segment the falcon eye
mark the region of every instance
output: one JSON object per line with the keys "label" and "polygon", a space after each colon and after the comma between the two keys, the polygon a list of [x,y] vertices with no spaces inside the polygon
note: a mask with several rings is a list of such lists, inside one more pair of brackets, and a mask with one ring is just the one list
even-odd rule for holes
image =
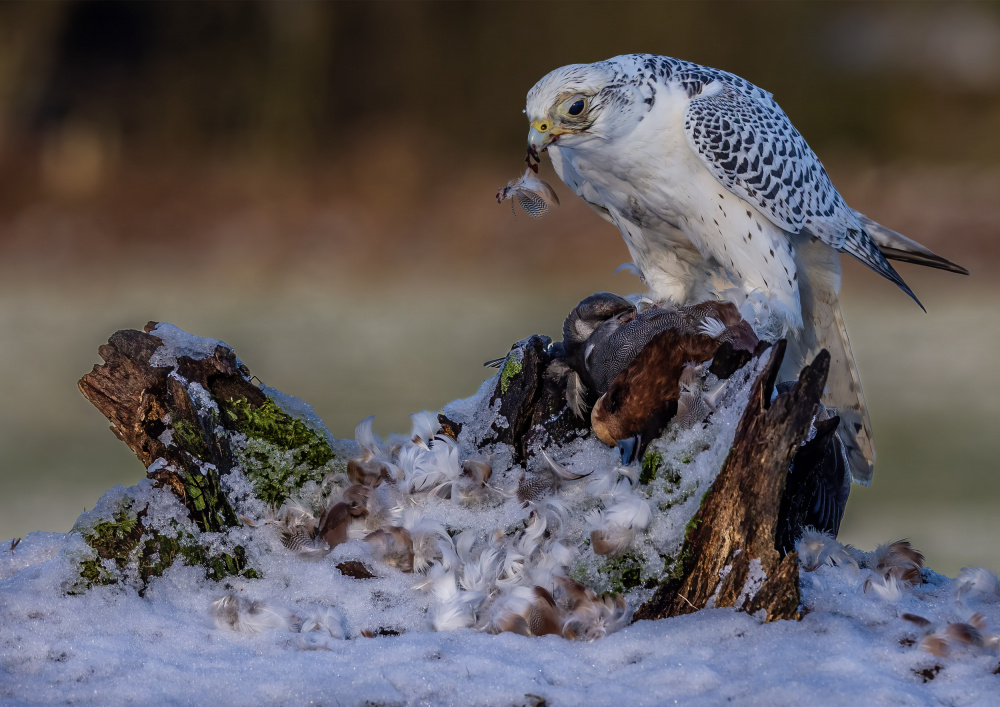
{"label": "falcon eye", "polygon": [[585,102],[583,98],[576,101],[569,107],[567,112],[571,115],[575,116],[580,114],[583,110],[585,106]]}

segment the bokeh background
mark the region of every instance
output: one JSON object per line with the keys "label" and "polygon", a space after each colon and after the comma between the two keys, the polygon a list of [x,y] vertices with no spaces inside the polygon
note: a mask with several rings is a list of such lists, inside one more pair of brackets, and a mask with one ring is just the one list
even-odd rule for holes
{"label": "bokeh background", "polygon": [[481,363],[504,354],[511,343],[535,332],[559,337],[563,317],[582,297],[601,289],[625,293],[641,288],[632,276],[611,274],[629,256],[616,231],[572,197],[543,160],[541,176],[553,183],[564,204],[538,223],[494,203],[494,191],[523,170],[525,92],[553,67],[635,51],[673,55],[732,71],[772,91],[822,159],[851,205],[971,269],[970,278],[905,266],[900,271],[928,308],[926,315],[890,284],[845,258],[843,303],[872,416],[879,456],[874,485],[853,492],[841,537],[862,547],[909,536],[937,571],[953,573],[968,563],[1000,569],[1000,375],[997,362],[1000,232],[1000,5],[988,3],[630,3],[525,3],[67,2],[0,3],[0,539],[40,530],[63,531],[111,485],[136,483],[145,471],[75,388],[111,332],[159,320],[227,341],[264,382],[311,402],[337,437],[350,437],[358,420],[374,413],[379,434],[408,430],[407,414],[470,395],[489,372]]}

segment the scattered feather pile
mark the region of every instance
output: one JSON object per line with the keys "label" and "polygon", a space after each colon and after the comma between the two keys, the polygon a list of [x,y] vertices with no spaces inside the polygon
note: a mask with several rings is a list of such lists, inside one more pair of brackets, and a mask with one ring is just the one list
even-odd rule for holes
{"label": "scattered feather pile", "polygon": [[923,555],[914,549],[907,540],[900,540],[895,542],[881,545],[871,555],[866,558],[862,565],[870,571],[864,579],[864,590],[866,594],[872,594],[886,600],[896,600],[908,589],[922,582]]}
{"label": "scattered feather pile", "polygon": [[[796,545],[802,571],[813,573],[825,567],[842,574],[864,596],[898,604],[909,598],[913,591],[923,583],[923,556],[906,539],[881,545],[874,552],[866,553],[841,544],[829,534],[806,529]],[[993,654],[1000,653],[1000,637],[982,612],[970,610],[968,603],[978,601],[997,601],[1000,597],[1000,579],[987,569],[977,567],[963,569],[952,585],[954,608],[936,621],[906,610],[900,613],[899,618],[919,628],[921,634],[915,645],[921,650],[939,657],[953,656],[962,651],[977,649]]]}
{"label": "scattered feather pile", "polygon": [[342,640],[346,638],[343,616],[335,609],[328,606],[316,607],[296,612],[259,600],[254,601],[231,594],[227,594],[211,603],[210,613],[218,629],[247,634],[254,634],[272,630],[292,632],[298,634],[298,644],[301,648],[315,650],[328,649],[330,640]]}
{"label": "scattered feather pile", "polygon": [[979,613],[972,614],[967,622],[957,621],[945,624],[936,624],[921,616],[909,613],[902,613],[901,618],[919,627],[923,634],[918,643],[919,648],[933,655],[944,657],[951,655],[956,649],[967,648],[979,648],[995,652],[1000,644],[1000,636],[987,631],[988,626],[985,616]]}
{"label": "scattered feather pile", "polygon": [[[534,449],[525,464],[513,464],[509,446],[482,442],[491,426],[506,424],[488,402],[489,384],[476,396],[444,410],[461,432],[446,435],[436,415],[425,412],[413,416],[408,437],[392,436],[386,442],[374,435],[372,417],[361,420],[354,433],[357,452],[342,470],[303,490],[270,514],[241,507],[245,533],[265,540],[273,537],[289,562],[340,565],[348,561],[376,578],[357,590],[373,592],[373,605],[387,601],[401,610],[407,603],[425,607],[423,625],[392,618],[392,610],[376,626],[358,626],[355,631],[410,631],[421,627],[440,631],[460,628],[591,640],[623,627],[636,606],[651,595],[656,580],[679,554],[685,527],[725,457],[756,371],[752,365],[718,394],[712,405],[717,411],[705,425],[672,424],[661,441],[653,444],[642,469],[639,464],[623,467],[617,450],[607,448],[591,436],[578,439],[561,448]],[[282,615],[269,604],[250,603],[231,597],[212,611],[217,621],[243,633],[272,627],[258,616]],[[700,400],[704,367],[692,367],[691,392],[697,389]],[[388,581],[394,587],[384,600],[374,598]],[[398,582],[406,582],[411,597],[406,597]]]}
{"label": "scattered feather pile", "polygon": [[227,594],[212,603],[210,611],[217,628],[228,630],[238,633],[259,633],[270,630],[291,630],[293,615],[284,609],[274,607],[263,601],[253,601],[230,594]]}
{"label": "scattered feather pile", "polygon": [[822,565],[851,567],[856,573],[859,567],[858,563],[849,551],[849,546],[845,546],[838,542],[832,535],[812,529],[806,529],[802,534],[795,547],[798,554],[800,564],[805,571],[812,572]]}
{"label": "scattered feather pile", "polygon": [[983,599],[995,601],[1000,601],[1000,580],[995,573],[982,567],[962,568],[960,573],[955,580],[956,601],[961,604],[968,600],[977,599]]}
{"label": "scattered feather pile", "polygon": [[905,539],[880,545],[874,552],[866,553],[841,544],[831,535],[811,529],[806,529],[796,544],[800,565],[805,572],[813,572],[822,566],[845,568],[858,577],[859,585],[864,594],[888,601],[897,601],[903,597],[906,591],[923,582],[922,573],[924,556]]}
{"label": "scattered feather pile", "polygon": [[[364,419],[355,430],[360,456],[349,461],[343,478],[327,478],[326,508],[316,513],[299,500],[288,501],[268,525],[275,525],[283,547],[303,559],[318,560],[352,539],[363,539],[374,561],[400,571],[424,576],[413,581],[414,590],[428,592],[434,601],[429,613],[429,626],[437,631],[470,627],[489,632],[510,631],[527,635],[557,634],[569,638],[595,638],[622,626],[627,616],[625,600],[620,595],[598,594],[565,575],[578,556],[578,549],[565,538],[569,510],[559,498],[560,489],[591,474],[571,471],[542,450],[534,470],[520,470],[516,485],[508,488],[492,486],[493,466],[483,459],[463,458],[457,440],[436,432],[437,420],[427,412],[414,416],[411,437],[384,444],[372,432],[372,418]],[[630,483],[624,479],[607,495],[607,532],[621,532],[615,551],[623,550],[636,533],[648,525],[651,513],[648,503],[631,491]],[[286,625],[294,620],[263,603],[227,596],[212,605],[217,624],[241,632],[254,632],[268,628],[288,628],[273,617],[284,616]],[[523,521],[479,533],[472,529],[454,532],[460,517],[502,509],[515,501],[526,516]],[[431,517],[430,510],[445,511],[445,522]]]}

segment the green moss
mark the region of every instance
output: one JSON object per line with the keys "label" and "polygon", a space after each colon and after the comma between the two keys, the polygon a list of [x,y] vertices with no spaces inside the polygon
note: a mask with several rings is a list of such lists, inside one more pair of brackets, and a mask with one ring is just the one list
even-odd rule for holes
{"label": "green moss", "polygon": [[569,574],[571,578],[582,584],[587,585],[591,579],[589,570],[584,563],[578,563],[572,567]]}
{"label": "green moss", "polygon": [[130,503],[125,502],[112,514],[112,519],[81,530],[82,537],[98,556],[81,561],[79,568],[80,581],[75,588],[82,592],[93,586],[120,583],[130,574],[138,578],[138,588],[141,594],[151,578],[160,576],[180,558],[186,565],[206,567],[206,577],[217,580],[229,575],[257,578],[259,574],[252,568],[248,567],[244,549],[237,545],[230,554],[210,555],[193,534],[172,521],[173,533],[156,531],[145,527],[143,521],[146,509],[133,514]]}
{"label": "green moss", "polygon": [[[640,484],[648,484],[657,479],[663,481],[667,487],[674,487],[681,482],[681,473],[668,464],[664,463],[664,457],[660,452],[649,450],[644,456],[641,463]],[[681,460],[685,464],[690,463],[691,458],[687,457]]]}
{"label": "green moss", "polygon": [[84,581],[83,590],[95,585],[105,585],[114,583],[116,580],[108,570],[97,560],[85,560],[80,565],[80,576]]}
{"label": "green moss", "polygon": [[192,510],[191,517],[204,532],[217,532],[228,526],[238,525],[238,520],[235,513],[221,489],[217,472],[210,468],[204,473],[186,470],[182,473],[188,508]]}
{"label": "green moss", "polygon": [[179,446],[197,459],[206,462],[210,461],[210,453],[201,428],[187,419],[178,419],[172,424],[173,438]]}
{"label": "green moss", "polygon": [[523,368],[522,362],[509,356],[501,372],[500,381],[500,391],[501,395],[506,395],[512,380],[518,376],[522,372]]}
{"label": "green moss", "polygon": [[[292,453],[258,440],[249,440],[243,448],[236,451],[244,471],[253,484],[255,493],[260,499],[273,506],[280,506],[285,499],[311,481],[319,483],[327,473],[338,470],[338,465],[332,464],[317,467],[306,464],[296,464]],[[345,466],[341,463],[340,470]]]}
{"label": "green moss", "polygon": [[701,520],[700,515],[696,512],[688,522],[685,527],[685,544],[689,541],[695,530],[699,527]]}
{"label": "green moss", "polygon": [[279,505],[293,492],[309,481],[319,482],[329,472],[334,470],[335,454],[325,438],[285,412],[271,398],[256,408],[252,407],[244,397],[236,400],[220,401],[225,424],[246,436],[247,443],[235,451],[246,473],[254,485],[256,495],[268,504]]}
{"label": "green moss", "polygon": [[82,532],[83,536],[86,542],[93,548],[100,558],[114,560],[120,567],[126,562],[130,554],[138,545],[142,536],[143,528],[141,517],[145,515],[145,509],[138,513],[131,513],[130,504],[123,504],[113,513],[112,520],[98,523]]}
{"label": "green moss", "polygon": [[244,547],[237,545],[233,550],[232,554],[224,553],[214,557],[208,558],[208,578],[218,581],[229,575],[243,576],[250,578],[258,578],[258,573],[252,568],[248,568]]}
{"label": "green moss", "polygon": [[686,571],[692,560],[693,554],[693,550],[692,546],[686,544],[682,549],[671,576],[676,579],[681,579]]}
{"label": "green moss", "polygon": [[681,550],[676,561],[668,555],[664,556],[664,567],[663,571],[665,580],[676,580],[682,578],[692,557],[693,549],[693,537],[694,533],[700,525],[701,519],[700,511],[704,506],[705,502],[713,490],[709,487],[703,495],[698,510],[691,518],[686,525],[684,539]]}
{"label": "green moss", "polygon": [[641,466],[640,481],[641,484],[648,484],[656,478],[657,472],[662,464],[663,460],[662,453],[651,451],[647,451],[642,460]]}
{"label": "green moss", "polygon": [[309,428],[300,420],[294,418],[284,411],[269,397],[261,407],[253,408],[244,397],[236,400],[220,401],[224,412],[239,431],[249,437],[261,440],[283,450],[295,452],[295,463],[316,468],[325,464],[334,458],[334,453],[325,439]]}
{"label": "green moss", "polygon": [[667,580],[678,579],[681,577],[683,568],[683,562],[676,560],[670,555],[661,555],[663,562],[663,568],[660,580]]}
{"label": "green moss", "polygon": [[610,590],[617,593],[623,593],[641,584],[643,580],[642,573],[643,566],[640,560],[633,554],[627,553],[611,559],[597,571],[605,577]]}

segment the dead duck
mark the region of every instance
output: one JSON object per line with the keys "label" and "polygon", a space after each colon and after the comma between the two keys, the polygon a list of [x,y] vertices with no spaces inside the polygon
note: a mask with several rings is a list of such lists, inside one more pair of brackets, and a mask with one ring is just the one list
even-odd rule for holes
{"label": "dead duck", "polygon": [[[585,299],[571,312],[564,325],[564,347],[566,363],[579,378],[585,395],[599,396],[591,412],[591,425],[598,437],[607,444],[621,446],[624,464],[633,461],[677,413],[681,394],[679,382],[689,364],[697,364],[713,359],[723,346],[728,357],[741,365],[752,356],[759,342],[750,325],[742,319],[734,304],[727,302],[708,302],[680,308],[653,307],[640,312],[628,299],[608,293],[598,293]],[[568,393],[567,402],[574,410],[583,406]],[[684,398],[686,410],[697,401]],[[687,381],[688,393],[692,391],[692,381]],[[567,391],[575,391],[574,386],[567,384]],[[719,371],[728,377],[733,371]]]}

